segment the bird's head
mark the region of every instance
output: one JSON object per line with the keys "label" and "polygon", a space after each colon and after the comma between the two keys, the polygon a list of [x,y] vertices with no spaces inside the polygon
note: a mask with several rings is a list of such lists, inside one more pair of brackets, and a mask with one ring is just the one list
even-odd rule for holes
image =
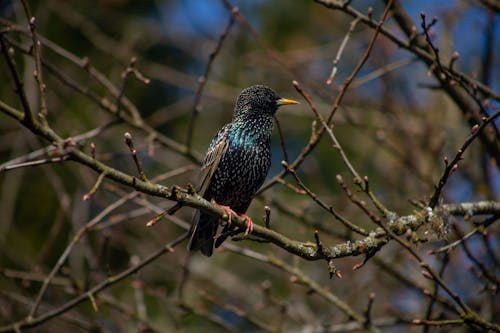
{"label": "bird's head", "polygon": [[268,116],[273,117],[279,107],[284,105],[299,104],[299,102],[289,99],[281,98],[269,87],[262,85],[254,85],[243,90],[238,97],[236,103],[234,113],[234,118],[237,118],[246,116],[255,117]]}

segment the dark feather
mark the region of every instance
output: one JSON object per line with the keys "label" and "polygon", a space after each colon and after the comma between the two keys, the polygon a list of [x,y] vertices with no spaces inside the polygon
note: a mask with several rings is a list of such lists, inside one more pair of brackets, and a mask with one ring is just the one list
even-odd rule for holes
{"label": "dark feather", "polygon": [[[214,174],[217,169],[222,158],[226,152],[229,146],[228,135],[230,128],[230,124],[223,127],[214,137],[209,148],[202,165],[200,177],[200,184],[198,188],[198,194],[204,197],[210,184]],[[218,217],[214,217],[208,214],[197,212],[193,218],[191,237],[188,244],[188,249],[191,251],[201,250],[202,254],[207,256],[211,256],[213,249],[218,223]]]}
{"label": "dark feather", "polygon": [[226,152],[229,146],[228,134],[232,124],[228,124],[219,131],[214,138],[204,159],[201,170],[200,181],[198,189],[198,193],[203,197],[205,193],[222,158]]}
{"label": "dark feather", "polygon": [[188,249],[191,251],[195,251],[200,250],[202,254],[207,256],[211,256],[214,248],[215,236],[217,231],[218,223],[218,218],[207,214],[200,214],[198,211],[192,219],[196,222],[192,224],[191,231],[191,237],[188,244]]}

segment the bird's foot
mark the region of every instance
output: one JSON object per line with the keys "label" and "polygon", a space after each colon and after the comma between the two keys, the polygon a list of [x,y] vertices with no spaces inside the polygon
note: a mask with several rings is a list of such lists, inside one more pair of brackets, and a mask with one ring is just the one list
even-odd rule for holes
{"label": "bird's foot", "polygon": [[244,214],[239,214],[234,211],[231,207],[215,203],[213,203],[217,206],[221,208],[225,211],[228,216],[227,223],[231,225],[231,220],[233,215],[241,217],[247,224],[244,235],[246,236],[253,231],[254,225],[253,221],[252,220],[248,215]]}
{"label": "bird's foot", "polygon": [[240,217],[246,221],[247,225],[244,235],[246,236],[253,231],[254,225],[253,221],[252,220],[248,215],[242,214],[241,213]]}
{"label": "bird's foot", "polygon": [[231,207],[215,203],[213,203],[217,206],[223,209],[226,213],[228,217],[227,222],[229,224],[231,224],[231,220],[233,215],[238,216],[238,213],[231,209]]}

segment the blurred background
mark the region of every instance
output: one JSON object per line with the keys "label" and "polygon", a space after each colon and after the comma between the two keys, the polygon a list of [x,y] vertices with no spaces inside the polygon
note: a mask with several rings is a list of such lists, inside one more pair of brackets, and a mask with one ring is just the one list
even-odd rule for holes
{"label": "blurred background", "polygon": [[[28,1],[42,45],[49,125],[62,137],[74,137],[78,147],[88,152],[93,142],[97,159],[131,175],[138,173],[122,136],[130,131],[147,177],[167,186],[196,184],[200,162],[215,132],[231,119],[235,99],[241,90],[253,84],[266,84],[281,96],[301,101],[300,106],[282,108],[277,115],[289,161],[293,161],[309,142],[316,117],[291,83],[295,79],[311,97],[318,111],[326,118],[342,86],[364,53],[375,30],[357,22],[339,59],[333,83],[327,84],[338,51],[354,18],[311,1],[196,1],[136,1],[122,0],[78,1]],[[267,242],[228,241],[210,259],[196,254],[189,256],[183,243],[139,271],[74,308],[30,330],[36,332],[238,332],[347,332],[355,320],[312,286],[301,282],[301,273],[328,293],[362,314],[374,292],[371,318],[386,332],[473,332],[472,327],[453,326],[439,327],[410,325],[413,319],[424,318],[431,302],[423,290],[433,290],[434,282],[424,278],[417,262],[392,241],[358,271],[351,270],[363,257],[350,257],[334,261],[344,278],[329,278],[327,263],[305,261]],[[147,229],[144,224],[174,203],[144,195],[106,179],[87,202],[82,197],[92,189],[99,175],[84,166],[68,161],[0,171],[0,326],[25,318],[34,305],[42,283],[70,244],[68,256],[52,280],[39,305],[38,315],[56,309],[114,274],[120,273],[183,233],[193,214],[189,207]],[[453,158],[470,133],[470,124],[418,57],[380,35],[369,58],[353,81],[333,119],[335,134],[358,174],[369,177],[371,189],[385,206],[399,215],[410,215],[419,209],[414,203],[428,201],[444,169],[443,157]],[[402,5],[420,32],[420,12],[439,20],[430,30],[443,64],[448,64],[454,51],[460,54],[453,67],[499,92],[500,84],[500,39],[499,14],[484,1],[428,1],[404,1]],[[461,246],[448,254],[428,255],[427,250],[447,245],[475,227],[470,220],[449,216],[440,232],[427,228],[419,231],[424,241],[415,248],[442,275],[451,288],[484,319],[498,323],[499,228],[497,223],[468,239],[467,244],[475,257],[496,280],[496,285],[477,276],[474,262]],[[271,228],[294,240],[314,242],[313,230],[318,229],[323,243],[330,246],[359,238],[300,190],[292,176],[273,182],[254,200],[248,213],[256,223],[263,224],[264,205],[271,208]],[[377,226],[350,200],[335,180],[338,173],[359,199],[370,201],[358,190],[333,144],[325,135],[296,171],[299,177],[320,199],[357,225],[371,231]],[[442,204],[498,200],[500,183],[497,163],[478,141],[473,143],[444,189]],[[0,1],[0,33],[5,38],[32,109],[37,110],[40,102],[31,53],[32,42],[22,1]],[[5,115],[0,113],[0,163],[2,167],[43,158],[49,145]],[[4,56],[0,61],[0,100],[16,108],[20,106]],[[276,128],[273,135],[273,161],[268,181],[282,171],[281,161],[286,158]],[[372,8],[374,20],[379,20],[386,5],[380,1],[358,0],[350,5],[365,14]],[[438,301],[431,318],[454,318],[453,311]],[[390,16],[383,27],[404,41],[408,40]],[[484,107],[488,113],[497,112],[500,103],[491,98]],[[278,259],[290,269],[268,263],[270,257]]]}

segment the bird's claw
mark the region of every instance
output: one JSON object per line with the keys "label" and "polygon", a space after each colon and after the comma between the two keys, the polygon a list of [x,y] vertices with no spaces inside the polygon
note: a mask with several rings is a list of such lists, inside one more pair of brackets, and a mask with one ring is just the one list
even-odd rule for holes
{"label": "bird's claw", "polygon": [[247,225],[244,235],[246,236],[253,231],[254,227],[254,223],[253,222],[249,216],[244,214],[241,214],[240,217],[244,219],[246,221]]}
{"label": "bird's claw", "polygon": [[249,216],[245,214],[241,214],[241,215],[235,212],[231,207],[215,203],[215,205],[221,208],[225,211],[228,216],[227,223],[228,225],[231,224],[232,215],[239,216],[244,220],[245,220],[247,224],[244,235],[246,236],[253,231],[254,227],[254,224],[252,220]]}

